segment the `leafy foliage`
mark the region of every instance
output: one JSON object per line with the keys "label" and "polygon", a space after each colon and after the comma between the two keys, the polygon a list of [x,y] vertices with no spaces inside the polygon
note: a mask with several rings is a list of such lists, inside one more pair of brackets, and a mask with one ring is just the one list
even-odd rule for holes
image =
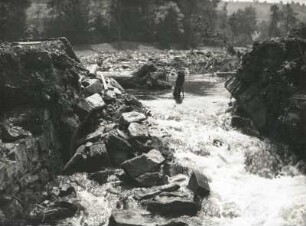
{"label": "leafy foliage", "polygon": [[228,20],[229,25],[233,34],[232,39],[233,43],[235,40],[236,44],[246,44],[251,42],[254,33],[257,29],[257,25],[256,12],[254,8],[252,7],[248,7],[243,10],[239,10],[231,15]]}
{"label": "leafy foliage", "polygon": [[291,29],[295,26],[298,20],[297,17],[297,13],[293,11],[293,10],[290,4],[287,4],[283,7],[282,12],[283,30],[284,34],[288,34]]}
{"label": "leafy foliage", "polygon": [[88,0],[50,0],[48,4],[50,10],[49,12],[52,16],[47,27],[48,28],[47,32],[49,36],[64,36],[71,40],[79,42],[83,41],[84,35],[87,31],[87,16],[88,16],[87,12]]}
{"label": "leafy foliage", "polygon": [[[32,39],[64,36],[74,43],[97,43],[118,41],[119,45],[122,40],[139,42],[140,41],[158,43],[163,47],[169,48],[174,44],[178,44],[186,49],[193,48],[200,44],[211,45],[221,45],[226,42],[235,45],[244,45],[251,44],[254,40],[287,35],[298,23],[297,15],[290,4],[282,5],[271,5],[271,20],[258,23],[255,8],[249,7],[236,11],[229,16],[226,3],[223,8],[218,9],[219,0],[92,0],[45,0],[48,4],[42,8],[30,6],[28,13],[36,14],[36,25],[28,24],[25,28],[26,10],[29,5],[30,0],[19,1],[15,0],[0,0],[0,40],[15,40],[21,38]],[[42,9],[47,11],[41,20]]]}
{"label": "leafy foliage", "polygon": [[269,30],[269,35],[270,37],[279,36],[281,32],[279,28],[279,24],[281,20],[281,12],[278,6],[276,5],[272,5],[270,9],[271,13],[271,18]]}
{"label": "leafy foliage", "polygon": [[25,27],[25,20],[26,16],[25,14],[25,10],[29,5],[29,1],[27,0],[1,0],[0,3],[0,40],[15,40],[20,38],[23,34]]}

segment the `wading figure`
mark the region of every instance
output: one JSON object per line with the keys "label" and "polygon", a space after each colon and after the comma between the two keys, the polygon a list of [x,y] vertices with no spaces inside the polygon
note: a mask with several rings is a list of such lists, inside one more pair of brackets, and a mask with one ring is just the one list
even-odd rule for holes
{"label": "wading figure", "polygon": [[178,75],[177,77],[175,86],[173,94],[174,98],[177,99],[181,98],[181,94],[182,92],[184,98],[184,86],[185,76],[185,72],[184,70],[180,70],[179,72],[178,70]]}

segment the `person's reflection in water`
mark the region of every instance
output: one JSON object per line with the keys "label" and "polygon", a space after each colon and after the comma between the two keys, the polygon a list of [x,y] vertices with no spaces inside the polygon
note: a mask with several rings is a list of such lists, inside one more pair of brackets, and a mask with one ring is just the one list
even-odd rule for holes
{"label": "person's reflection in water", "polygon": [[184,97],[174,97],[175,102],[178,104],[182,104],[183,102]]}

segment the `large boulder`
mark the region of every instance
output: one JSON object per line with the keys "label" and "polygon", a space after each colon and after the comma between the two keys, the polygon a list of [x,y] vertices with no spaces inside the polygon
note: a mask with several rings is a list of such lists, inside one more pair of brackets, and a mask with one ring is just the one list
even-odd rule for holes
{"label": "large boulder", "polygon": [[178,220],[174,220],[168,221],[161,218],[154,218],[150,212],[144,210],[136,209],[125,209],[121,210],[117,209],[112,211],[112,214],[109,220],[109,226],[188,226],[188,224]]}
{"label": "large boulder", "polygon": [[125,161],[134,157],[135,155],[132,147],[129,143],[128,141],[116,134],[113,134],[113,133],[108,137],[107,144],[107,150],[110,156],[111,160],[114,164],[119,165]]}
{"label": "large boulder", "polygon": [[66,164],[64,168],[64,172],[66,173],[83,172],[94,172],[110,166],[110,161],[106,146],[104,143],[96,143],[94,144],[90,142],[80,146],[76,151],[76,152],[72,158]]}
{"label": "large boulder", "polygon": [[306,134],[306,103],[305,99],[306,83],[305,77],[306,69],[306,63],[304,54],[306,51],[306,40],[295,38],[278,38],[254,44],[252,51],[245,55],[243,59],[242,65],[235,76],[229,79],[226,84],[226,87],[236,100],[239,106],[244,112],[253,122],[257,129],[263,134],[269,137],[293,146],[302,156],[306,158],[306,151],[305,153],[306,142],[305,138]]}
{"label": "large boulder", "polygon": [[86,79],[82,81],[82,85],[83,85],[85,90],[88,95],[92,95],[97,93],[101,93],[104,89],[104,88],[101,82],[97,79]]}
{"label": "large boulder", "polygon": [[203,197],[207,197],[210,193],[210,186],[209,186],[207,177],[201,173],[196,171],[193,171],[188,184],[188,188],[192,191],[194,192],[194,194],[199,196],[203,198]]}
{"label": "large boulder", "polygon": [[142,210],[134,209],[136,210],[113,210],[111,216],[109,220],[109,226],[152,226],[156,225],[154,219],[152,218],[151,217],[149,212]]}
{"label": "large boulder", "polygon": [[152,150],[146,154],[143,154],[139,156],[132,159],[126,161],[121,164],[121,166],[129,176],[135,178],[146,173],[159,171],[159,169],[161,165],[165,160],[164,158],[158,150]]}
{"label": "large boulder", "polygon": [[124,170],[128,176],[130,178],[139,185],[144,187],[148,187],[162,185],[168,183],[167,175],[161,170],[161,166],[165,161],[165,159],[159,151],[154,149],[147,153],[148,154],[143,154],[132,159],[126,161],[121,164],[121,166]]}
{"label": "large boulder", "polygon": [[137,111],[134,111],[130,112],[122,113],[121,118],[122,123],[128,125],[131,123],[136,122],[140,122],[146,119],[146,117],[143,113],[135,112]]}
{"label": "large boulder", "polygon": [[155,214],[168,217],[177,217],[185,215],[191,216],[195,216],[197,213],[199,209],[199,205],[195,202],[193,200],[192,196],[189,195],[185,193],[179,192],[171,192],[169,193],[165,192],[160,194],[152,199],[142,201],[141,204],[147,208],[147,210]]}
{"label": "large boulder", "polygon": [[144,125],[137,123],[131,123],[128,128],[129,135],[133,138],[145,138],[149,136],[149,134],[148,127]]}
{"label": "large boulder", "polygon": [[90,96],[85,99],[89,104],[92,108],[94,110],[101,108],[105,106],[105,104],[101,96],[97,93],[94,94]]}

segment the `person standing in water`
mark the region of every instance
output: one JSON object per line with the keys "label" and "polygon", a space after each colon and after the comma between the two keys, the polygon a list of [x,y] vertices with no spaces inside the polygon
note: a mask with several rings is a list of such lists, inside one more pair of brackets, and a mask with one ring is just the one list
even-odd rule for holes
{"label": "person standing in water", "polygon": [[181,98],[181,94],[182,92],[184,98],[184,89],[185,75],[185,73],[186,75],[185,70],[182,69],[178,71],[178,73],[176,81],[174,90],[173,95],[175,99]]}

